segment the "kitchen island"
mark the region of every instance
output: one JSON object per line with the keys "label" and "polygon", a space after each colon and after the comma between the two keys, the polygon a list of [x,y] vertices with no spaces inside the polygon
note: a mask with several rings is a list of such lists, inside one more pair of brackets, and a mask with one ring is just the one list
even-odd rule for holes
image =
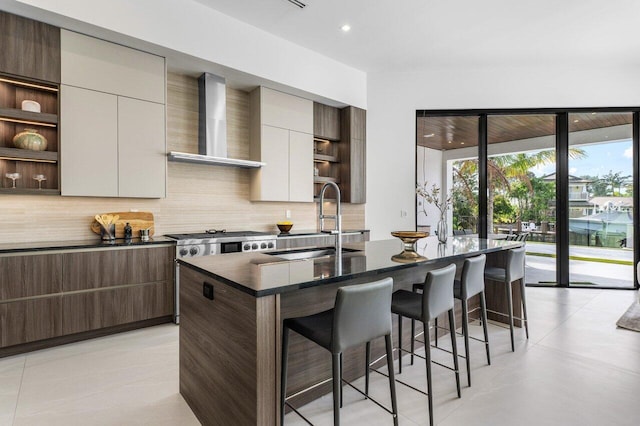
{"label": "kitchen island", "polygon": [[[454,262],[460,265],[464,258],[485,252],[492,263],[501,263],[504,251],[523,244],[519,242],[487,240],[464,236],[450,238],[446,244],[439,244],[435,237],[418,240],[416,251],[422,257],[416,262],[408,262],[397,256],[404,247],[398,239],[344,245],[347,251],[340,256],[331,255],[295,260],[284,259],[306,256],[307,251],[296,251],[268,253],[238,253],[179,260],[181,317],[180,338],[180,391],[202,424],[213,425],[241,424],[274,425],[279,423],[279,386],[281,325],[283,319],[313,314],[333,307],[336,291],[341,286],[358,284],[390,277],[394,278],[394,289],[410,289],[413,283],[423,281],[427,271]],[[288,394],[294,394],[315,384],[322,383],[331,377],[330,357],[327,352],[294,333],[290,339]],[[344,356],[344,378],[350,380],[364,375],[364,348],[352,348]],[[330,391],[330,383],[324,383],[293,398],[293,405],[303,404]],[[487,286],[488,305],[496,309],[503,301],[497,290],[494,298],[491,287]],[[372,342],[372,359],[376,359],[384,350],[382,342]],[[514,306],[519,302],[519,292],[514,290]],[[408,346],[408,338],[402,344]]]}

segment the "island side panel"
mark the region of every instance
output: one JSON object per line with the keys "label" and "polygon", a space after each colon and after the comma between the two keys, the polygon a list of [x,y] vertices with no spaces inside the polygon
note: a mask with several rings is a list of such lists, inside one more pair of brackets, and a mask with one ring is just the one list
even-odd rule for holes
{"label": "island side panel", "polygon": [[[181,313],[180,336],[180,392],[201,422],[207,425],[276,425],[275,376],[275,295],[258,299],[181,265],[180,270],[180,291]],[[211,284],[214,289],[214,301],[203,296],[203,282]]]}
{"label": "island side panel", "polygon": [[[493,311],[504,313],[506,315],[501,315],[489,312],[488,319],[506,324],[510,323],[507,316],[508,308],[507,289],[504,283],[485,280],[485,288],[487,309]],[[520,284],[520,280],[511,283],[512,289],[513,311],[514,317],[522,317],[522,302]],[[503,268],[506,268],[506,252],[502,251],[487,255],[487,265]],[[520,320],[514,319],[514,327],[521,327],[522,325]]]}

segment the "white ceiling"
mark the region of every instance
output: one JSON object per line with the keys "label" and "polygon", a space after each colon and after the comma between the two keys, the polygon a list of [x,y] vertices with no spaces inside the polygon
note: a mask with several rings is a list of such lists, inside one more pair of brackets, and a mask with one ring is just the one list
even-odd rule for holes
{"label": "white ceiling", "polygon": [[[572,63],[597,64],[627,63],[640,64],[640,24],[640,1],[634,0],[350,0],[301,0],[308,5],[302,10],[285,0],[196,0],[225,14],[364,71],[416,71],[437,67],[460,66],[523,66],[543,62],[568,61]],[[347,22],[353,29],[345,34],[339,28]]]}

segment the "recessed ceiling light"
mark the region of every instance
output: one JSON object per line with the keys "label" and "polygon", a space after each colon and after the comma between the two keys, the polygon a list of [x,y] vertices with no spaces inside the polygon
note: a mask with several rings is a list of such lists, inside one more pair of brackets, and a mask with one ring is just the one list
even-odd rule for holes
{"label": "recessed ceiling light", "polygon": [[461,141],[461,145],[464,145],[466,143],[462,142]]}
{"label": "recessed ceiling light", "polygon": [[344,32],[349,32],[351,28],[352,27],[348,24],[344,24],[343,26],[342,24],[341,30]]}
{"label": "recessed ceiling light", "polygon": [[429,138],[433,137],[436,135],[433,133],[429,133],[431,134],[424,135],[424,137]]}
{"label": "recessed ceiling light", "polygon": [[577,119],[576,119],[572,122],[577,123],[581,120]]}

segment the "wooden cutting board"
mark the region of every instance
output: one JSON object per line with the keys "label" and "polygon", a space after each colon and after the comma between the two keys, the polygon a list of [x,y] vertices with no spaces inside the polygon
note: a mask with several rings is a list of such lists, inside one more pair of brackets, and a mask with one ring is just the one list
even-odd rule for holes
{"label": "wooden cutting board", "polygon": [[[150,228],[149,233],[150,237],[154,235],[154,220],[153,213],[149,212],[112,212],[110,213],[102,213],[100,214],[118,215],[119,219],[115,222],[116,234],[116,238],[124,238],[124,228],[127,222],[129,223],[132,229],[133,238],[140,238],[140,229],[145,229]],[[99,236],[101,232],[101,225],[94,219],[91,224],[91,230]]]}

